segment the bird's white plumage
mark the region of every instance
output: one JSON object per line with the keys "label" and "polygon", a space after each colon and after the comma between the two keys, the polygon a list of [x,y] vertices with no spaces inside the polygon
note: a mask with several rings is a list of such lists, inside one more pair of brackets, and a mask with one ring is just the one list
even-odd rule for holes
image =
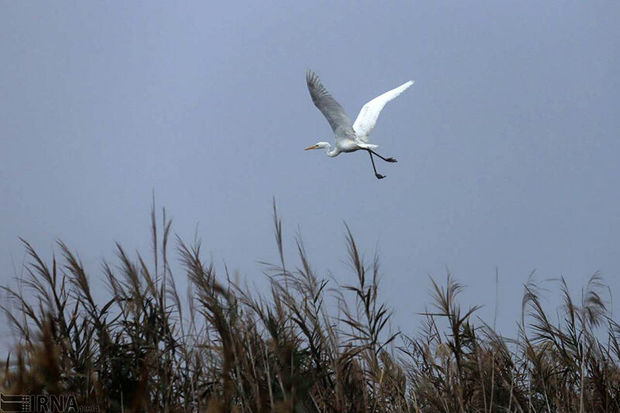
{"label": "bird's white plumage", "polygon": [[306,73],[306,82],[313,102],[327,120],[334,133],[335,141],[334,147],[327,142],[320,142],[305,149],[325,149],[327,156],[334,157],[343,152],[353,152],[361,149],[369,153],[375,176],[379,179],[386,177],[377,172],[373,157],[373,155],[387,162],[398,162],[394,158],[382,156],[375,152],[377,145],[368,144],[368,136],[374,127],[381,111],[388,102],[395,98],[412,85],[414,81],[409,81],[373,99],[364,105],[353,125],[343,108],[331,95],[314,72],[308,69]]}
{"label": "bird's white plumage", "polygon": [[355,121],[352,126],[357,136],[357,138],[365,142],[368,142],[368,136],[375,126],[380,113],[386,104],[398,96],[413,84],[413,81],[409,81],[397,87],[378,96],[365,104],[360,111]]}

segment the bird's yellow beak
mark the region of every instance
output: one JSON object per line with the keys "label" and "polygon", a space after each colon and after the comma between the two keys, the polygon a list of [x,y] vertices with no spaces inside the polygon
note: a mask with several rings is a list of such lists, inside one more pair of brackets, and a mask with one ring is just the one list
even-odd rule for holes
{"label": "bird's yellow beak", "polygon": [[318,145],[313,145],[311,146],[310,146],[306,148],[305,149],[305,150],[309,150],[316,149],[316,146]]}

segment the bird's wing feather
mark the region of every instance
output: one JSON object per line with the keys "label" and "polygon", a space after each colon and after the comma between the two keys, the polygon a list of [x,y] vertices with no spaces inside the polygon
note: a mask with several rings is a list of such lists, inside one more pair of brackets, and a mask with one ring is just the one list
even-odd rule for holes
{"label": "bird's wing feather", "polygon": [[334,99],[323,85],[317,75],[312,70],[307,70],[306,77],[307,85],[313,102],[316,106],[326,118],[337,137],[347,135],[347,130],[351,131],[351,121],[340,104]]}
{"label": "bird's wing feather", "polygon": [[367,141],[368,139],[368,135],[375,126],[379,115],[384,106],[390,101],[397,97],[414,83],[413,81],[409,81],[391,90],[386,92],[366,103],[360,111],[353,125],[353,129],[360,140]]}

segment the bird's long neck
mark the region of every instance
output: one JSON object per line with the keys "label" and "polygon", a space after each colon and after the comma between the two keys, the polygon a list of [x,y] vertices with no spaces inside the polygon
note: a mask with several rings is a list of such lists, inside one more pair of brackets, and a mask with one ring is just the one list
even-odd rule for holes
{"label": "bird's long neck", "polygon": [[334,157],[338,155],[340,152],[341,151],[337,148],[332,148],[330,144],[327,144],[326,149],[326,155],[330,157]]}

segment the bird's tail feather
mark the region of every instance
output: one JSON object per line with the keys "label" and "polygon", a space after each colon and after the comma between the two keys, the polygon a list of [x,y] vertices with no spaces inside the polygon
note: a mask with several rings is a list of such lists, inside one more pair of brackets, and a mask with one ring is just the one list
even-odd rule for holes
{"label": "bird's tail feather", "polygon": [[373,144],[364,143],[358,142],[357,145],[362,148],[365,149],[375,149],[379,147],[379,145]]}

